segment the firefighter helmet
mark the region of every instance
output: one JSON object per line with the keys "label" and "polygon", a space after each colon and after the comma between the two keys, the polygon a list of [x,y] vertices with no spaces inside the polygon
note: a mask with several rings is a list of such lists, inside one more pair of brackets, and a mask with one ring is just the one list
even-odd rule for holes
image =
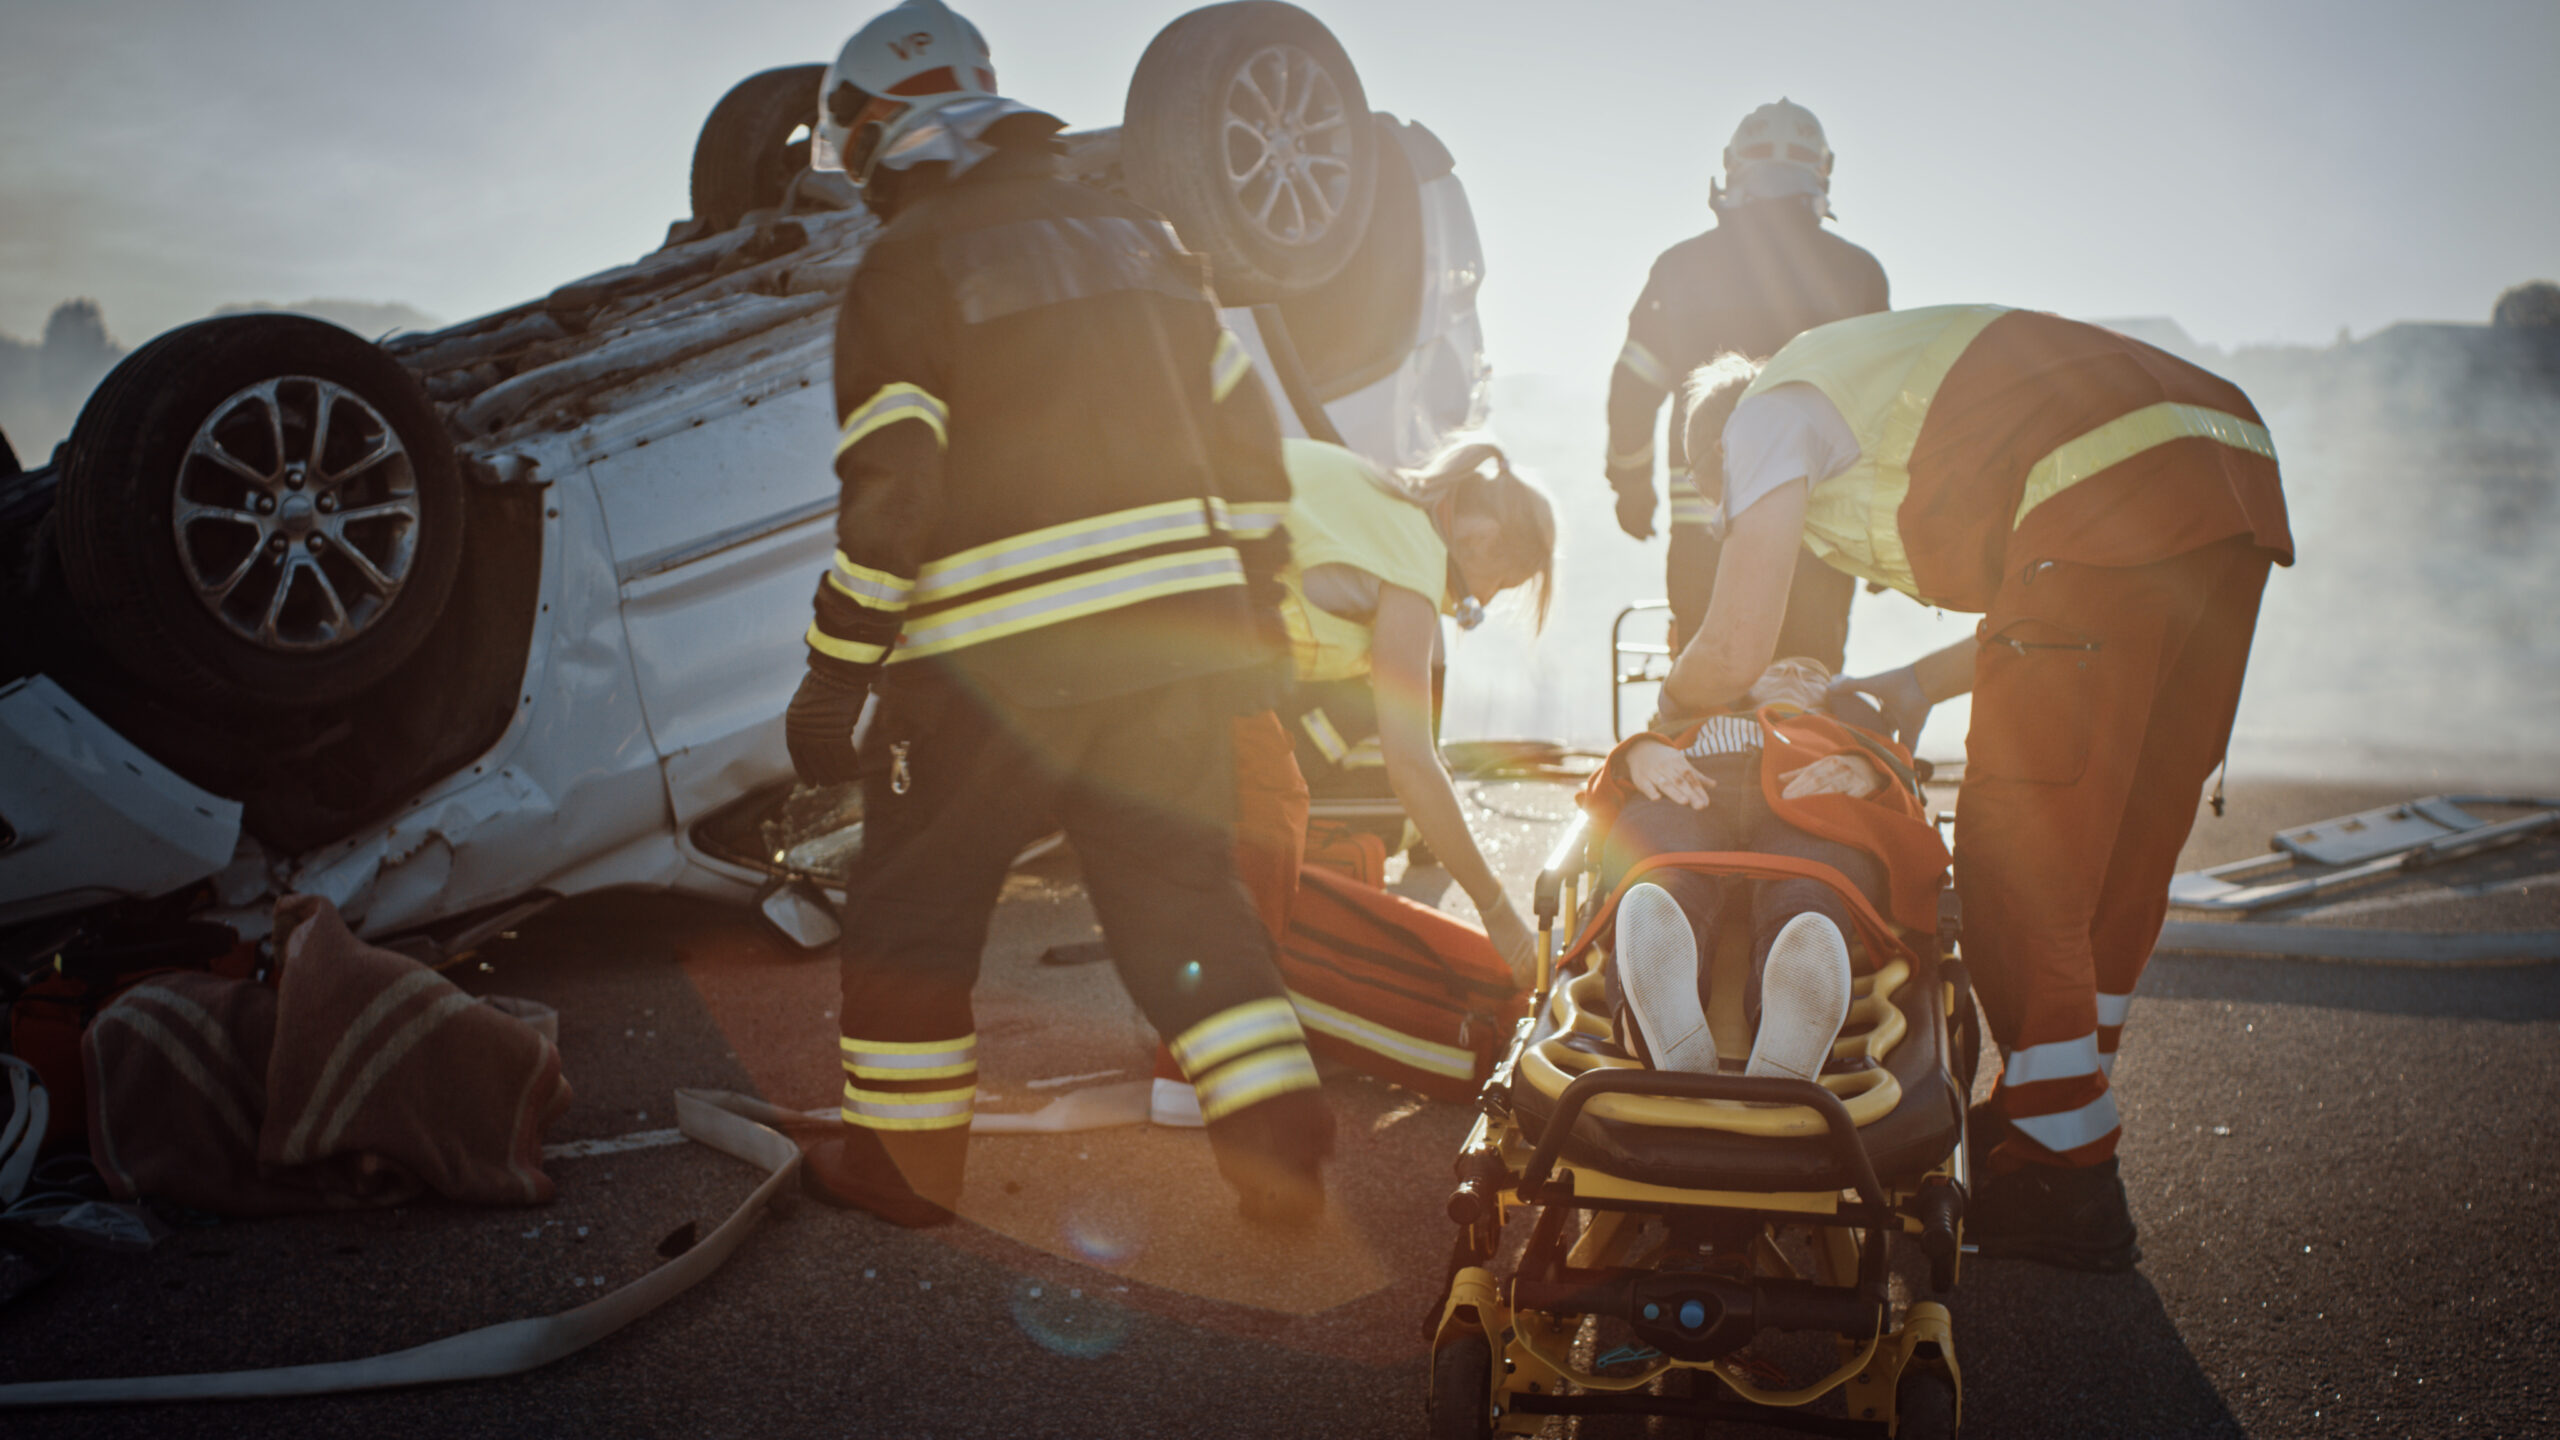
{"label": "firefighter helmet", "polygon": [[1724,183],[1718,194],[1738,203],[1795,196],[1807,197],[1818,213],[1829,216],[1828,193],[1834,157],[1817,118],[1809,111],[1783,98],[1754,110],[1743,119],[1723,153]]}
{"label": "firefighter helmet", "polygon": [[812,151],[812,168],[844,171],[858,183],[866,182],[899,137],[935,111],[958,100],[995,96],[996,80],[988,47],[976,27],[939,0],[905,0],[866,23],[848,40],[823,77]]}

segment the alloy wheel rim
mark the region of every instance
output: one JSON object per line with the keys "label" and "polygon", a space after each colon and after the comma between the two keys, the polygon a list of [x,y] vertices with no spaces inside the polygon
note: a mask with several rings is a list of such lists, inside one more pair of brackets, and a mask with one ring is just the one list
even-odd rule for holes
{"label": "alloy wheel rim", "polygon": [[313,654],[343,646],[383,621],[414,570],[422,515],[415,466],[397,431],[373,404],[347,387],[312,376],[279,376],[243,388],[213,407],[190,441],[175,486],[170,520],[181,567],[198,600],[234,636],[272,652]]}

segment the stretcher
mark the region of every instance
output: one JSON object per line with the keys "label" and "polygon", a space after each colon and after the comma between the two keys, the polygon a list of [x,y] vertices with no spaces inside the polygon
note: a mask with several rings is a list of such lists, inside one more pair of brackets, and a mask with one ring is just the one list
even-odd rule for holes
{"label": "stretcher", "polygon": [[[1894,930],[1858,900],[1866,957],[1847,1022],[1818,1081],[1648,1070],[1620,1044],[1605,1001],[1603,972],[1617,895],[1592,893],[1594,859],[1579,820],[1550,856],[1535,889],[1542,961],[1535,999],[1479,1097],[1480,1115],[1459,1152],[1447,1213],[1457,1227],[1445,1293],[1429,1321],[1433,1359],[1427,1414],[1434,1439],[1539,1433],[1551,1416],[1642,1415],[1775,1426],[1829,1436],[1952,1437],[1961,1413],[1961,1379],[1945,1296],[1959,1280],[1968,1168],[1964,1113],[1981,1041],[1947,891],[1936,935]],[[1749,1052],[1741,1002],[1749,939],[1730,925],[1716,956],[1709,1017],[1724,1055]],[[1777,873],[1789,863],[1744,855],[1692,855],[1647,862],[1739,876]]]}

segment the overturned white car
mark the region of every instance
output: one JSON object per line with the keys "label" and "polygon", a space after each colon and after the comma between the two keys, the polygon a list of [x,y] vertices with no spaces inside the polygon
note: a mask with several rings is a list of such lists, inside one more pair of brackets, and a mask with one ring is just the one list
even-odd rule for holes
{"label": "overturned white car", "polygon": [[[301,316],[233,315],[180,328],[135,351],[101,384],[51,464],[0,481],[0,962],[38,954],[74,925],[198,916],[257,935],[272,897],[292,890],[328,896],[366,934],[459,948],[557,897],[634,885],[745,899],[781,875],[826,873],[828,856],[790,853],[793,837],[835,828],[790,809],[780,714],[799,675],[811,577],[827,564],[836,501],[827,367],[837,299],[875,224],[848,189],[804,163],[820,65],[759,73],[732,89],[705,123],[693,162],[694,214],[645,259],[450,330],[373,343]],[[1324,26],[1289,5],[1250,2],[1197,9],[1161,31],[1137,67],[1120,127],[1063,136],[1073,172],[1159,209],[1211,263],[1230,326],[1252,351],[1285,419],[1387,461],[1413,461],[1482,416],[1485,374],[1474,307],[1481,251],[1449,154],[1425,128],[1370,111],[1356,73]]]}

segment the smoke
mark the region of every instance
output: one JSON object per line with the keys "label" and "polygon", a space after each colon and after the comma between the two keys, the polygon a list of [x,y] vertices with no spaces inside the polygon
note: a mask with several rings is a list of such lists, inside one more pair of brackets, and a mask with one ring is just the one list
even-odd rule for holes
{"label": "smoke", "polygon": [[[2259,406],[2279,449],[2300,562],[2271,576],[2234,737],[2233,763],[2242,773],[2490,784],[2551,779],[2560,751],[2549,738],[2560,709],[2560,453],[2560,329],[2401,324],[2367,339],[2317,348],[2205,349],[2165,322],[2119,324],[2237,381]],[[1495,381],[1492,423],[1522,470],[1550,490],[1560,519],[1559,601],[1542,638],[1503,612],[1452,646],[1444,731],[1449,737],[1530,736],[1601,745],[1610,738],[1608,628],[1621,606],[1662,595],[1662,539],[1639,545],[1617,532],[1598,461],[1605,445],[1601,380],[1501,376]],[[1930,611],[1897,595],[1860,595],[1853,615],[1848,668],[1860,673],[1895,665],[1971,632],[1975,617]],[[1961,757],[1969,706],[1960,701],[1934,713],[1920,752],[1943,760]],[[1644,688],[1628,692],[1627,725],[1641,726],[1653,696]],[[1630,622],[1630,637],[1661,638],[1659,617]]]}

